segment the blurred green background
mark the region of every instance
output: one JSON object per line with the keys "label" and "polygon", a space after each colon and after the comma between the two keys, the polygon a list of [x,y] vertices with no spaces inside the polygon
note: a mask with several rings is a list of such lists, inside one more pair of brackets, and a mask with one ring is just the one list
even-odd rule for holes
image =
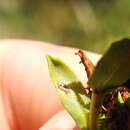
{"label": "blurred green background", "polygon": [[130,0],[0,0],[0,39],[9,38],[13,38],[28,39],[45,41],[50,42],[57,44],[85,49],[96,52],[100,53],[104,53],[109,46],[111,42],[120,39],[124,37],[128,37],[130,32]]}

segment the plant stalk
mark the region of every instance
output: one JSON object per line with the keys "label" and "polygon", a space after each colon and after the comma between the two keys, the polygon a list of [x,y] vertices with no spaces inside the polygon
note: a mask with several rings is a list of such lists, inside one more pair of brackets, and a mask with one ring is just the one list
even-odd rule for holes
{"label": "plant stalk", "polygon": [[98,128],[98,119],[99,111],[101,104],[101,99],[102,99],[100,94],[97,94],[97,93],[93,91],[92,94],[92,99],[91,97],[92,100],[90,108],[90,119],[89,126],[89,130],[97,130]]}

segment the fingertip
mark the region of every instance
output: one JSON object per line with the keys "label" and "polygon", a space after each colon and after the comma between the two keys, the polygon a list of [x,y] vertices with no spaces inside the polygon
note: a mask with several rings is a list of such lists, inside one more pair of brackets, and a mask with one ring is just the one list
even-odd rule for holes
{"label": "fingertip", "polygon": [[60,112],[55,115],[41,127],[39,130],[79,130],[76,126],[76,124],[74,120],[72,118],[66,111],[62,111]]}

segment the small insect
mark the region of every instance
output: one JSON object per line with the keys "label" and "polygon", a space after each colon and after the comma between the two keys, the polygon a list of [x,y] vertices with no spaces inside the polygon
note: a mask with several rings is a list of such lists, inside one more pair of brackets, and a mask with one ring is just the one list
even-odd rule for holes
{"label": "small insect", "polygon": [[59,85],[58,83],[58,88],[66,93],[67,93],[71,92],[69,91],[69,87],[64,84],[65,83],[60,83]]}

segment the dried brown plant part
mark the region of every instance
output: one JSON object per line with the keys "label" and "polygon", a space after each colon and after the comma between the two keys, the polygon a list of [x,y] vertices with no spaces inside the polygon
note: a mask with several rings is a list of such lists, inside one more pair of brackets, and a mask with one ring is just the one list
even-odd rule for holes
{"label": "dried brown plant part", "polygon": [[102,105],[101,107],[104,112],[107,113],[108,111],[108,109]]}
{"label": "dried brown plant part", "polygon": [[[79,56],[81,60],[80,63],[82,63],[84,65],[87,76],[87,77],[89,80],[91,76],[95,67],[91,61],[85,54],[82,50],[79,50],[79,51],[75,53],[75,54]],[[85,86],[85,89],[88,96],[89,94],[90,98],[92,94],[92,89],[87,86],[86,88]]]}
{"label": "dried brown plant part", "polygon": [[90,88],[87,86],[88,87],[84,88],[86,90],[86,94],[90,96],[91,96],[92,92],[92,88]]}
{"label": "dried brown plant part", "polygon": [[127,104],[114,104],[108,112],[106,116],[106,127],[110,130],[130,130],[129,123],[130,118],[129,117],[130,113],[129,108],[125,105]]}
{"label": "dried brown plant part", "polygon": [[129,88],[125,88],[125,86],[122,86],[118,88],[118,90],[121,94],[121,96],[124,102],[125,102],[129,99],[130,95],[130,89]]}
{"label": "dried brown plant part", "polygon": [[82,50],[80,50],[74,54],[78,55],[79,55],[79,56],[81,60],[80,64],[81,63],[84,65],[85,69],[85,70],[87,74],[88,79],[90,79],[91,76],[95,67],[91,61],[85,54]]}

